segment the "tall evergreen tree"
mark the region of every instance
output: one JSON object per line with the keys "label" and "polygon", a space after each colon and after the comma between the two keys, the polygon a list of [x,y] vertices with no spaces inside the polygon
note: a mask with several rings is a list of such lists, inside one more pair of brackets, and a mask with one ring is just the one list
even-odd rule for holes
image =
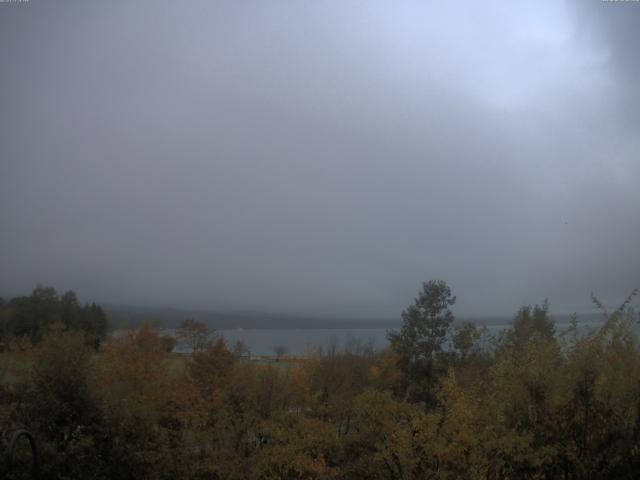
{"label": "tall evergreen tree", "polygon": [[445,355],[443,351],[454,317],[450,307],[454,305],[456,300],[446,282],[441,280],[433,280],[423,283],[422,288],[413,304],[402,312],[402,326],[400,332],[394,331],[390,332],[388,336],[392,347],[399,356],[399,366],[404,374],[404,384],[401,388],[409,400],[426,402],[428,405],[434,401],[433,388],[439,375],[443,371]]}

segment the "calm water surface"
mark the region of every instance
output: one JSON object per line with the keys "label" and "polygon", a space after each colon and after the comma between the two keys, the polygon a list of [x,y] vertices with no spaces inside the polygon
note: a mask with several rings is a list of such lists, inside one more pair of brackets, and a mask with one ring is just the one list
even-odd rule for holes
{"label": "calm water surface", "polygon": [[[387,334],[388,328],[363,328],[360,329],[247,329],[217,330],[219,334],[223,335],[229,347],[233,347],[237,341],[243,341],[248,348],[252,355],[274,355],[275,347],[284,347],[288,355],[298,356],[303,355],[320,347],[325,349],[334,346],[340,351],[349,346],[353,348],[359,345],[361,347],[369,346],[377,350],[383,349],[388,345]],[[507,324],[487,325],[489,335],[495,335],[508,326]],[[597,328],[603,322],[581,322],[579,327],[583,330]],[[558,333],[568,329],[569,323],[556,323]]]}

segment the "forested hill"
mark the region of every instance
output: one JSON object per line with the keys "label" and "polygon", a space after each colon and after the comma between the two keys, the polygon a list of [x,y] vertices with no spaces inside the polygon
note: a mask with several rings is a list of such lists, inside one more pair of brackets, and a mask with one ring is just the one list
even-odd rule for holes
{"label": "forested hill", "polygon": [[342,328],[397,328],[400,324],[400,316],[393,318],[376,318],[372,319],[362,318],[329,318],[306,316],[283,315],[271,313],[249,312],[245,313],[237,312],[231,312],[227,313],[185,309],[145,307],[103,304],[103,307],[109,318],[111,328],[115,329],[137,327],[149,322],[155,325],[166,328],[176,328],[184,319],[189,318],[205,323],[215,329],[234,329],[238,328],[251,329],[308,329],[329,328],[333,329]]}
{"label": "forested hill", "polygon": [[[399,328],[401,321],[400,311],[395,318],[351,318],[280,315],[271,313],[250,312],[246,313],[232,312],[227,313],[197,310],[170,308],[160,308],[103,304],[103,308],[107,314],[111,329],[136,328],[146,323],[151,323],[159,327],[168,328],[176,328],[184,320],[188,318],[202,322],[217,330],[242,328],[247,329],[340,329],[375,328]],[[507,325],[512,321],[512,316],[471,316],[460,317],[458,321],[471,321],[475,323],[487,325]],[[581,322],[598,322],[602,320],[601,314],[586,313],[578,315]],[[556,322],[560,325],[568,323],[570,318],[569,314],[560,314],[554,316]]]}

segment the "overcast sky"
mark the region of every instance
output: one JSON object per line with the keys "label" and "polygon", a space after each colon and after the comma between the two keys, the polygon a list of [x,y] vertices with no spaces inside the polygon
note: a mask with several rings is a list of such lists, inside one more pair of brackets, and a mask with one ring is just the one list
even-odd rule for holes
{"label": "overcast sky", "polygon": [[445,278],[458,298],[456,312],[463,315],[512,314],[519,305],[550,299],[554,312],[589,311],[589,292],[596,291],[606,303],[616,303],[640,283],[640,2],[565,1],[368,1],[326,0],[73,2],[32,0],[27,3],[0,3],[0,294],[27,294],[37,282],[77,291],[81,299],[112,303],[222,310],[254,310],[314,315],[395,317],[414,298],[423,279]]}

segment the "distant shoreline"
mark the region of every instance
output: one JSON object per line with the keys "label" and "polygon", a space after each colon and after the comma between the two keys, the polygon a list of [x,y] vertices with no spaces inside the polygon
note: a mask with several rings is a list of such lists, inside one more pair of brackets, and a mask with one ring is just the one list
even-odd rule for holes
{"label": "distant shoreline", "polygon": [[[330,329],[341,330],[379,328],[395,329],[401,326],[400,312],[396,318],[344,318],[336,317],[324,318],[313,316],[308,317],[267,313],[226,313],[170,308],[153,308],[107,304],[103,307],[110,321],[111,329],[136,328],[146,323],[150,323],[159,328],[176,328],[183,320],[190,318],[205,323],[215,330],[315,330]],[[511,321],[513,316],[494,316],[460,316],[455,323],[469,321],[482,325],[508,325]],[[592,322],[602,318],[601,314],[587,313],[578,313],[578,320]],[[569,322],[570,314],[559,314],[553,316],[557,323]]]}

